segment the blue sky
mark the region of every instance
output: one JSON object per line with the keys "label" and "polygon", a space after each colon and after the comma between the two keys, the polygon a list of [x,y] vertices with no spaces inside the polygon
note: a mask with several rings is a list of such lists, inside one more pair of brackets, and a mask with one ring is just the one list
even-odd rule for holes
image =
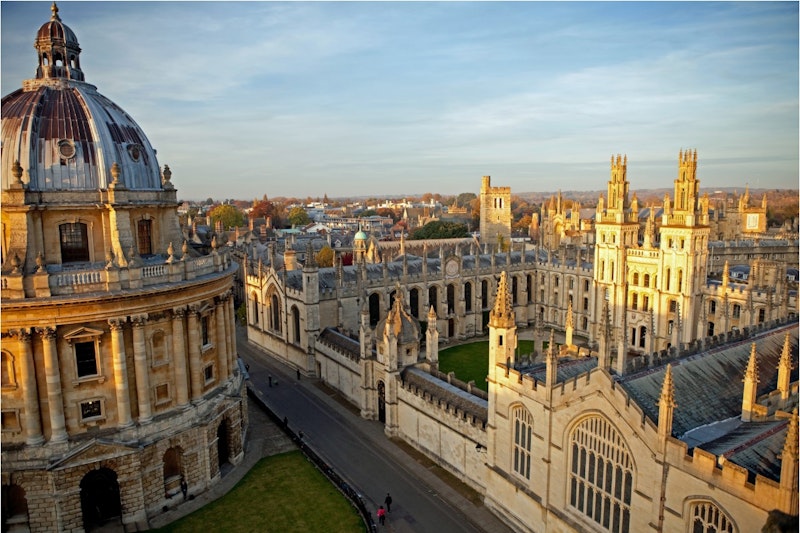
{"label": "blue sky", "polygon": [[[740,186],[798,188],[798,2],[737,2],[408,2],[59,2],[61,18],[78,36],[85,79],[128,112],[141,126],[158,152],[159,164],[169,164],[181,199],[331,196],[479,192],[481,175],[492,175],[492,185],[512,187],[512,192],[605,189],[611,154],[627,153],[630,188],[671,187],[676,175],[679,149],[698,149],[700,187]],[[37,61],[33,41],[38,27],[50,18],[50,3],[1,1],[0,5],[3,96],[34,76]]]}

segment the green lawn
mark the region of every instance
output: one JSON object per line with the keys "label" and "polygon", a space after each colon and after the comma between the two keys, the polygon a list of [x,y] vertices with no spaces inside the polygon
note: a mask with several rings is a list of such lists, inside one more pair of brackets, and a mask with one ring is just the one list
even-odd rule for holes
{"label": "green lawn", "polygon": [[154,531],[195,533],[200,530],[204,533],[296,532],[324,531],[338,533],[359,533],[367,531],[360,516],[341,493],[298,450],[261,459],[227,495],[195,512],[169,525]]}
{"label": "green lawn", "polygon": [[[459,345],[440,351],[439,356],[439,370],[445,373],[454,372],[456,377],[460,380],[466,382],[474,380],[476,387],[488,392],[488,387],[485,379],[488,373],[488,351],[489,345],[488,341],[483,341]],[[529,354],[533,349],[533,341],[527,340],[518,340],[517,354],[522,355]]]}

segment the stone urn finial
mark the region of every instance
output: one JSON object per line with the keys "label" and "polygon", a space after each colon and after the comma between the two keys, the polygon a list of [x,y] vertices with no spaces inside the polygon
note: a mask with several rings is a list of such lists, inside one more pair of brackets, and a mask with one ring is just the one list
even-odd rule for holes
{"label": "stone urn finial", "polygon": [[21,273],[20,268],[20,259],[17,254],[18,253],[14,252],[10,259],[10,263],[12,267],[11,275],[12,274],[19,274]]}
{"label": "stone urn finial", "polygon": [[174,252],[174,247],[172,242],[170,242],[168,246],[167,251],[168,256],[167,263],[171,263],[175,261]]}
{"label": "stone urn finial", "polygon": [[162,173],[163,178],[162,183],[164,190],[170,190],[174,189],[174,185],[171,182],[171,177],[172,173],[168,165],[164,164],[164,169]]}
{"label": "stone urn finial", "polygon": [[188,259],[188,252],[189,248],[188,241],[184,240],[182,247],[182,260],[184,260]]}
{"label": "stone urn finial", "polygon": [[105,253],[106,267],[104,267],[108,270],[113,269],[115,265],[114,264],[114,255],[113,250],[109,249]]}
{"label": "stone urn finial", "polygon": [[216,234],[215,233],[212,237],[211,244],[212,251],[216,253],[218,248],[218,243]]}

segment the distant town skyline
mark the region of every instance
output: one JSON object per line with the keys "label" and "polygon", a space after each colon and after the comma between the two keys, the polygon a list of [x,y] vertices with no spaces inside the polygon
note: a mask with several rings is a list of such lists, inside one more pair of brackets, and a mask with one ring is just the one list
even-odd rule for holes
{"label": "distant town skyline", "polygon": [[[514,193],[562,190],[603,190],[612,154],[627,154],[631,189],[670,187],[676,176],[679,149],[698,150],[698,174],[703,191],[722,187],[797,188],[799,160],[798,55],[798,2],[438,2],[59,2],[60,17],[78,36],[85,79],[130,114],[144,130],[157,152],[160,165],[170,164],[179,198],[330,197],[419,195],[428,192],[446,195],[479,191],[481,175],[491,175],[493,185],[510,186]],[[37,29],[50,18],[50,2],[4,2],[0,4],[3,97],[34,77],[37,60],[33,44]]]}

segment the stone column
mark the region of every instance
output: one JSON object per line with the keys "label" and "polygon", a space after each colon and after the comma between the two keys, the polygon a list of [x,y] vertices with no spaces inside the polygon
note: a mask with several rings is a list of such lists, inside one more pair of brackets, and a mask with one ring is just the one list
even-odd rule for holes
{"label": "stone column", "polygon": [[236,316],[233,297],[231,297],[228,304],[230,313],[232,318],[228,323],[232,330],[230,336],[229,335],[230,345],[229,353],[233,361],[235,362],[238,356],[237,341],[235,320]]}
{"label": "stone column", "polygon": [[199,307],[190,305],[188,317],[188,341],[189,345],[188,350],[189,355],[190,387],[190,398],[193,403],[198,403],[202,395],[203,383],[201,363],[201,347],[199,315]]}
{"label": "stone column", "polygon": [[186,315],[186,309],[181,307],[173,309],[172,330],[172,336],[173,358],[177,405],[182,408],[189,405],[189,395],[187,373],[187,357],[185,345],[184,330],[184,325],[183,321]]}
{"label": "stone column", "polygon": [[123,326],[126,319],[122,318],[114,318],[107,320],[111,328],[111,342],[118,417],[118,424],[120,428],[126,428],[133,425],[128,389],[127,368],[125,348],[123,332]]}
{"label": "stone column", "polygon": [[144,327],[148,314],[141,314],[143,315],[132,316],[131,319],[133,326],[133,339],[134,359],[136,383],[136,389],[139,413],[139,423],[144,424],[149,423],[152,419],[152,411],[151,406],[149,377],[146,348]]}
{"label": "stone column", "polygon": [[27,329],[23,329],[16,332],[18,338],[21,357],[20,364],[20,370],[25,410],[23,419],[26,435],[26,445],[40,445],[45,441],[42,432],[36,375],[31,345],[31,332]]}
{"label": "stone column", "polygon": [[236,334],[235,313],[233,306],[233,296],[232,292],[228,292],[224,303],[225,317],[226,348],[229,362],[229,370],[232,374],[237,367],[237,356],[233,347],[233,338]]}
{"label": "stone column", "polygon": [[219,370],[218,374],[221,382],[225,381],[228,377],[229,373],[229,365],[227,347],[225,320],[225,309],[227,305],[223,295],[218,298],[214,313],[215,317],[216,340],[215,341]]}
{"label": "stone column", "polygon": [[56,329],[51,326],[37,329],[42,338],[44,352],[45,370],[48,398],[51,432],[50,442],[65,442],[68,437],[66,432],[60,372],[56,340]]}

